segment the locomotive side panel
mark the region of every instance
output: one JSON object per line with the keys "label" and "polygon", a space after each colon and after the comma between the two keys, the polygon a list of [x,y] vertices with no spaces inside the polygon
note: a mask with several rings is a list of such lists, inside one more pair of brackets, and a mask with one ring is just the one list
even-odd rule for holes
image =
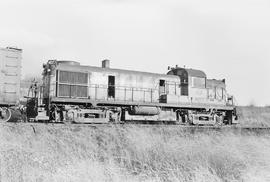
{"label": "locomotive side panel", "polygon": [[[166,83],[166,87],[165,85],[167,91],[173,93],[179,93],[179,87],[178,90],[175,87],[169,88],[169,83],[171,83],[175,86],[177,81],[179,81],[177,77],[173,78],[169,77],[152,74],[143,74],[139,72],[138,73],[134,72],[120,72],[111,70],[107,70],[102,72],[96,72],[89,67],[89,78],[90,82],[89,97],[96,100],[104,100],[119,101],[140,102],[145,103],[143,102],[159,103],[159,97],[161,93],[159,93],[159,81],[163,79]],[[109,95],[108,90],[110,86],[114,88],[114,95]],[[109,85],[109,81],[110,77],[114,77],[114,85]]]}
{"label": "locomotive side panel", "polygon": [[225,80],[219,80],[211,79],[207,79],[206,83],[207,91],[207,95],[208,97],[207,102],[210,104],[222,105],[226,105],[227,101],[227,94],[226,89]]}
{"label": "locomotive side panel", "polygon": [[102,100],[107,100],[107,84],[108,80],[106,78],[104,73],[100,72],[87,72],[88,74],[88,81],[89,79],[88,86],[88,97],[89,99]]}
{"label": "locomotive side panel", "polygon": [[193,75],[189,76],[189,96],[191,100],[191,102],[201,102],[201,103],[205,102],[207,98],[206,81],[206,77],[202,77],[192,76]]}
{"label": "locomotive side panel", "polygon": [[[49,89],[50,97],[61,102],[83,103],[93,102],[97,103],[110,104],[118,103],[123,104],[142,103],[140,104],[147,103],[156,104],[160,103],[177,105],[187,107],[200,108],[198,107],[207,108],[217,105],[224,107],[227,105],[226,94],[226,89],[220,86],[213,86],[205,88],[206,76],[202,71],[193,70],[189,70],[189,73],[185,73],[185,70],[180,72],[184,75],[186,75],[186,79],[182,79],[180,75],[166,75],[126,70],[104,68],[88,66],[68,65],[59,64],[55,67],[55,71],[51,70],[50,76],[47,76],[49,81]],[[85,77],[88,77],[87,83],[70,83],[61,89],[67,92],[66,97],[63,95],[59,95],[60,82],[59,82],[56,70],[60,71],[77,73],[80,74],[85,74]],[[69,94],[72,93],[80,93],[84,93],[83,96]],[[215,95],[216,98],[212,100],[210,98],[211,93]],[[177,68],[176,73],[178,74],[180,68]],[[217,97],[218,93],[222,95],[221,97]],[[185,92],[183,88],[187,88],[187,92]],[[57,98],[70,98],[68,99],[59,99]],[[85,99],[83,100],[77,100],[79,99]]]}
{"label": "locomotive side panel", "polygon": [[[55,66],[50,66],[49,73],[44,74],[45,91],[47,90],[48,94],[44,94],[45,97],[55,98],[88,99],[96,102],[103,101],[113,103],[114,101],[150,103],[159,103],[166,96],[168,96],[163,103],[179,103],[180,91],[179,85],[180,81],[179,77],[175,76],[150,73],[131,71],[127,70],[109,69],[87,66],[57,64],[57,61]],[[85,78],[84,81],[80,81],[79,78]]]}
{"label": "locomotive side panel", "polygon": [[0,105],[14,105],[19,101],[20,97],[20,88],[21,68],[21,63],[22,55],[21,57],[22,49],[12,48],[7,47],[9,48],[0,48]]}

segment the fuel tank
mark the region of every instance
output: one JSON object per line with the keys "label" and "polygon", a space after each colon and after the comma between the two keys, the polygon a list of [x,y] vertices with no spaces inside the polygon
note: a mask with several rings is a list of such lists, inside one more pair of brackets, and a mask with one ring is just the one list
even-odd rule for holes
{"label": "fuel tank", "polygon": [[129,112],[130,115],[138,115],[149,116],[158,115],[160,113],[160,109],[157,107],[141,106],[134,106],[130,108],[128,112]]}

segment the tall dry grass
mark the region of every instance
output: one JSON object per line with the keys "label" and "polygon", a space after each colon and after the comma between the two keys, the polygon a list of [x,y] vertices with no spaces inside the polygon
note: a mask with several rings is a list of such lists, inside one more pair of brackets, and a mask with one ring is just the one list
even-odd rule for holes
{"label": "tall dry grass", "polygon": [[270,127],[270,107],[261,107],[247,106],[237,107],[237,112],[239,115],[239,121],[241,126],[261,127]]}
{"label": "tall dry grass", "polygon": [[54,126],[50,125],[38,124],[33,125],[20,123],[22,124],[0,124],[0,145],[1,157],[0,168],[1,173],[0,177],[1,181],[22,181],[29,182],[36,181],[40,182],[45,181],[53,181],[57,182],[66,181],[147,181],[203,181],[207,182],[216,181],[270,181],[270,137],[267,133],[261,134],[249,133],[245,134],[229,132],[229,130],[215,131],[211,130],[203,132],[191,132],[186,129],[173,126],[161,126],[145,127],[134,125],[126,125],[122,126],[116,125],[92,127],[86,127],[70,125],[58,125]]}

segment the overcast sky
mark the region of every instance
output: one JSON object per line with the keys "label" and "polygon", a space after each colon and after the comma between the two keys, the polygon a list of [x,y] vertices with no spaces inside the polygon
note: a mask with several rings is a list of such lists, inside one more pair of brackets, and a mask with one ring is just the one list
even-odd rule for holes
{"label": "overcast sky", "polygon": [[208,77],[219,79],[226,78],[228,91],[236,97],[239,104],[244,105],[252,103],[259,105],[270,105],[270,0],[264,0],[177,0],[63,0],[48,0],[44,1],[32,0],[0,0],[0,14],[1,18],[0,31],[0,47],[15,46],[23,49],[23,75],[30,74],[41,74],[43,63],[50,59],[76,60],[86,65],[100,66],[101,59],[111,59],[111,67],[161,73],[166,73],[168,66],[178,65],[205,71]]}

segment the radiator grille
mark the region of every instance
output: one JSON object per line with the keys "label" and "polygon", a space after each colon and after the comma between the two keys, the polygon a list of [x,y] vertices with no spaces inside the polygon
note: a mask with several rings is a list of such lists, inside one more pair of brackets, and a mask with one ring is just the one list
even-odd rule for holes
{"label": "radiator grille", "polygon": [[87,76],[88,78],[88,74],[87,73],[73,72],[64,71],[60,71],[59,78],[59,82],[61,83],[78,84],[86,84],[88,83]]}
{"label": "radiator grille", "polygon": [[58,96],[61,97],[70,97],[74,98],[79,97],[87,97],[88,89],[88,75],[87,73],[73,72],[63,71],[59,71],[58,73],[59,77],[58,88]]}

